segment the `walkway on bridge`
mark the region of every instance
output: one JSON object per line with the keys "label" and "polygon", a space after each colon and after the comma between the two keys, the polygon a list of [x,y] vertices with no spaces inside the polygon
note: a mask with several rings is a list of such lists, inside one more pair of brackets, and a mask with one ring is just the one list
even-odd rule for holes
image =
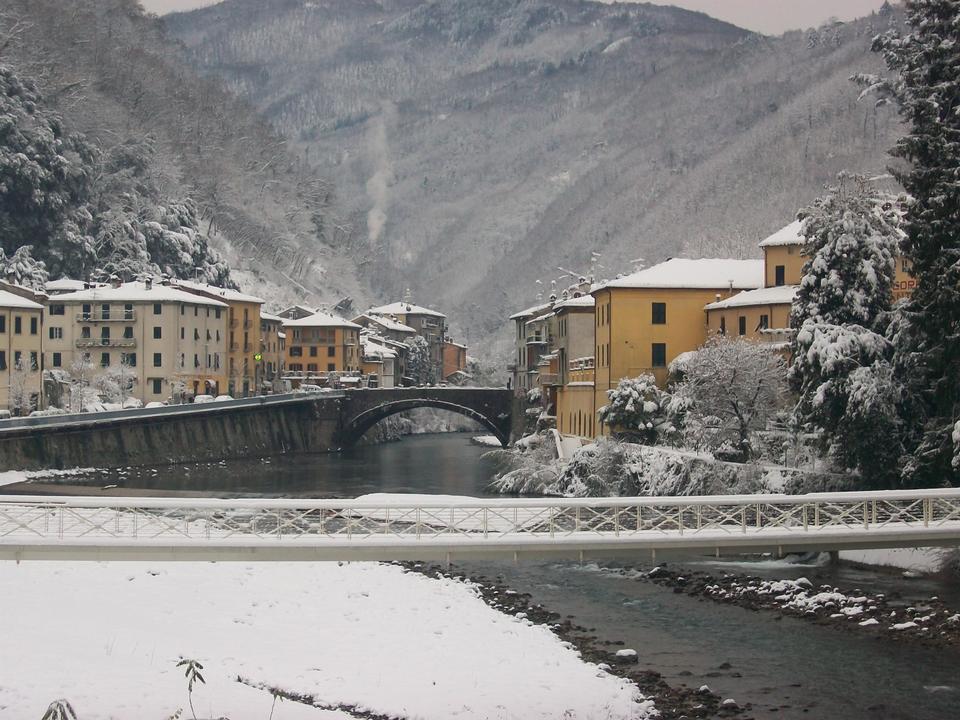
{"label": "walkway on bridge", "polygon": [[426,496],[381,495],[359,500],[164,499],[0,496],[0,559],[228,561],[387,560],[445,560],[484,557],[561,556],[578,558],[663,553],[744,553],[960,545],[960,493],[960,489],[893,492],[657,498],[553,499],[432,499]]}

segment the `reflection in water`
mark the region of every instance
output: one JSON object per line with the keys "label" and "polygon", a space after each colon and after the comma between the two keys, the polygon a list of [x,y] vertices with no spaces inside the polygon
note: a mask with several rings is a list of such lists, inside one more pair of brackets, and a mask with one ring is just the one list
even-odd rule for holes
{"label": "reflection in water", "polygon": [[[643,663],[664,674],[670,684],[707,685],[724,696],[755,705],[749,716],[757,718],[804,718],[858,720],[942,720],[956,716],[960,698],[960,654],[891,643],[796,620],[673,594],[671,590],[592,566],[581,567],[571,563],[491,563],[465,565],[472,574],[500,575],[516,590],[531,592],[537,601],[595,631],[600,638],[622,641],[639,651]],[[483,496],[494,468],[481,458],[486,449],[472,445],[466,435],[412,437],[398,443],[356,448],[344,454],[272,458],[267,461],[110,472],[87,478],[85,482],[157,489],[203,491],[229,495],[256,494],[302,497],[350,497],[373,492],[410,492]],[[847,568],[758,565],[746,570],[740,562],[730,572],[782,577],[805,575],[818,582],[890,593],[899,590],[910,601],[936,595],[960,598],[956,588],[934,580],[904,581],[898,577]],[[697,569],[719,574],[724,568],[697,563]]]}

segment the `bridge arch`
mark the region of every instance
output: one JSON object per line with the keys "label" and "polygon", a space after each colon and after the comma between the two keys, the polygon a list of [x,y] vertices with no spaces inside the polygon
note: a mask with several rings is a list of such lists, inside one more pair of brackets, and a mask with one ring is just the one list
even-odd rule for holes
{"label": "bridge arch", "polygon": [[380,421],[393,415],[418,408],[429,407],[450,411],[472,419],[489,431],[505,446],[510,442],[511,420],[509,413],[495,416],[481,410],[453,400],[425,395],[416,397],[405,397],[397,399],[385,399],[363,408],[364,403],[358,403],[355,414],[349,413],[350,417],[343,423],[340,435],[340,443],[342,447],[352,446],[369,430]]}

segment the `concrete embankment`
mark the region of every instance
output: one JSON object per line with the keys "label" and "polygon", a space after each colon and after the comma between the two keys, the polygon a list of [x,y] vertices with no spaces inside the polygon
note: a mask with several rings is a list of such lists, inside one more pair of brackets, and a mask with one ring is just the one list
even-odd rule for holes
{"label": "concrete embankment", "polygon": [[200,406],[178,409],[163,408],[156,412],[144,411],[49,418],[52,422],[0,428],[0,470],[20,469],[24,470],[79,467],[116,467],[191,462],[202,462],[270,456],[290,452],[323,452],[337,449],[336,440],[341,421],[340,397],[299,397],[260,403],[253,401]]}

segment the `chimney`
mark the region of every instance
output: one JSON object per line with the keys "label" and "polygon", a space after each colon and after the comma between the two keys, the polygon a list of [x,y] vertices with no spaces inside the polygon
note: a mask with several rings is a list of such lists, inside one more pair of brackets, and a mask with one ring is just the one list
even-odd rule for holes
{"label": "chimney", "polygon": [[121,287],[122,283],[121,278],[115,274],[110,276],[110,283],[113,288],[117,288]]}
{"label": "chimney", "polygon": [[720,293],[716,293],[715,297],[715,301],[718,302],[721,300],[721,295]]}
{"label": "chimney", "polygon": [[144,280],[144,284],[145,290],[152,290],[153,280],[152,276],[147,276]]}

